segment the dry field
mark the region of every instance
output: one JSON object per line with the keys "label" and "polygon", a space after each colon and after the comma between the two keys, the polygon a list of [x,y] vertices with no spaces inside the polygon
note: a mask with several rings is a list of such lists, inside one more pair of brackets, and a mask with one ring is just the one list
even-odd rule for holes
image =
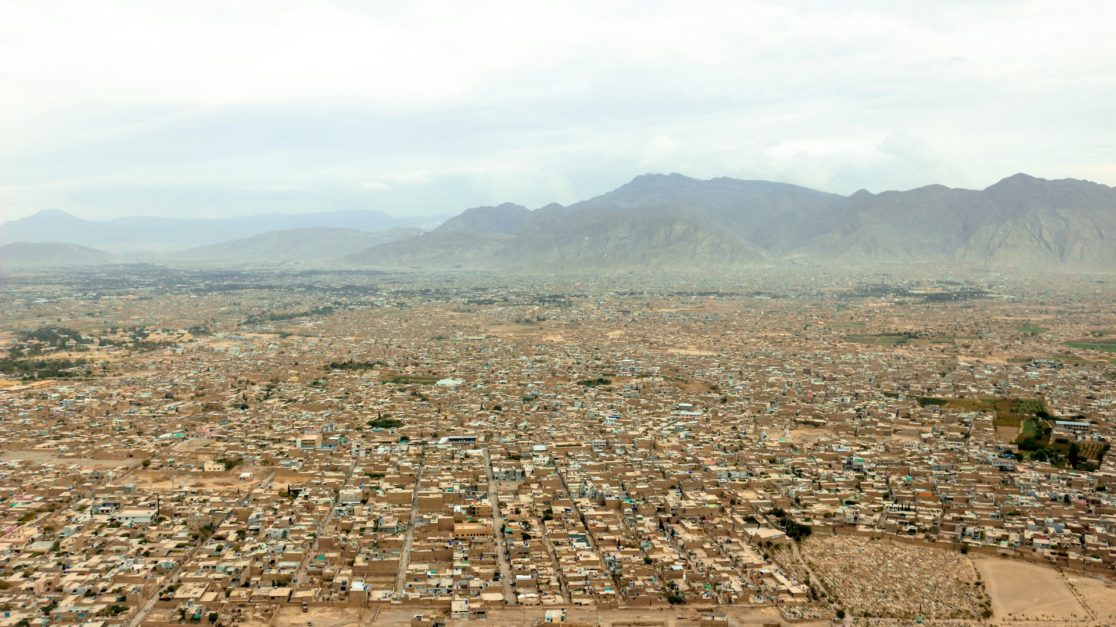
{"label": "dry field", "polygon": [[670,347],[655,349],[655,350],[669,354],[689,356],[713,356],[717,354],[716,352],[700,349],[693,346],[686,346],[684,347]]}
{"label": "dry field", "polygon": [[982,574],[991,599],[994,615],[997,620],[1014,621],[1051,621],[1061,623],[1088,620],[1088,613],[1078,600],[1061,574],[1053,568],[1021,561],[990,557],[979,557],[973,561]]}
{"label": "dry field", "polygon": [[240,468],[231,471],[220,472],[178,471],[146,470],[134,472],[129,478],[129,483],[133,483],[140,491],[167,491],[191,489],[203,489],[222,492],[247,491],[255,487],[265,476],[257,471],[249,480],[239,480]]}
{"label": "dry field", "polygon": [[[271,627],[301,627],[310,623],[315,627],[345,627],[361,625],[408,625],[413,615],[424,614],[438,617],[452,625],[490,625],[506,627],[528,627],[541,623],[546,609],[539,607],[516,607],[490,608],[484,621],[448,621],[445,610],[415,607],[384,606],[369,608],[311,608],[304,614],[297,605],[283,606],[271,623]],[[567,608],[566,623],[598,625],[605,627],[638,626],[647,627],[657,626],[670,627],[697,626],[702,612],[693,608],[677,608],[673,607],[599,610],[591,608]],[[774,608],[744,608],[729,607],[719,609],[717,613],[726,613],[730,620],[730,625],[751,625],[782,624],[779,612]],[[813,627],[829,624],[823,623],[797,622],[800,627]]]}
{"label": "dry field", "polygon": [[23,450],[13,450],[0,453],[0,460],[7,461],[13,461],[17,460],[57,466],[65,466],[76,465],[82,468],[95,469],[106,469],[137,466],[141,463],[141,459],[92,459],[63,457],[50,452]]}
{"label": "dry field", "polygon": [[1067,578],[1070,584],[1077,592],[1079,596],[1095,615],[1095,620],[1107,624],[1116,623],[1116,583],[1081,575],[1069,574]]}

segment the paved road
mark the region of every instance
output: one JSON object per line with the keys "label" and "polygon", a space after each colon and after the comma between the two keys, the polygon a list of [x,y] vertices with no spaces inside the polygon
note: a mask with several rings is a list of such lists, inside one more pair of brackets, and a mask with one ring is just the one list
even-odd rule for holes
{"label": "paved road", "polygon": [[506,605],[513,605],[517,603],[517,597],[512,587],[512,576],[507,557],[506,545],[502,533],[504,522],[500,511],[496,485],[492,468],[489,449],[485,447],[484,452],[485,466],[488,483],[488,492],[492,508],[494,532],[496,539],[497,558],[505,601]]}
{"label": "paved road", "polygon": [[415,525],[418,513],[418,503],[417,498],[424,468],[424,462],[420,460],[416,476],[415,485],[412,495],[412,502],[411,513],[407,528],[404,545],[401,553],[395,588],[395,598],[401,598],[403,594],[406,577],[413,540]]}

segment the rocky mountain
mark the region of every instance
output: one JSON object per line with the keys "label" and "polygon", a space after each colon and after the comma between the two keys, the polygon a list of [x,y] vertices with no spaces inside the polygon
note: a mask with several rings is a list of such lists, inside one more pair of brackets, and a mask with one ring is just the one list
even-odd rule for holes
{"label": "rocky mountain", "polygon": [[33,242],[63,242],[95,247],[118,253],[158,253],[233,240],[272,231],[305,228],[331,228],[379,231],[394,228],[419,226],[423,218],[400,219],[377,211],[344,211],[302,214],[271,214],[205,219],[146,217],[125,217],[102,221],[81,219],[59,210],[44,210],[30,216],[0,224],[0,244],[18,241]]}
{"label": "rocky mountain", "polygon": [[0,246],[0,270],[7,268],[84,266],[109,264],[118,261],[115,257],[107,252],[84,246],[72,244],[47,242],[43,243],[14,242]]}
{"label": "rocky mountain", "polygon": [[468,210],[427,234],[369,248],[347,258],[350,263],[377,267],[480,268],[547,270],[714,268],[790,262],[811,264],[946,263],[985,267],[1026,267],[1073,270],[1116,270],[1116,188],[1072,179],[1048,181],[1019,173],[983,190],[954,189],[939,185],[873,194],[863,190],[846,197],[786,184],[723,178],[700,180],[673,174],[641,176],[613,191],[569,206],[552,205],[532,211],[510,204]]}
{"label": "rocky mountain", "polygon": [[417,228],[400,228],[372,232],[353,229],[325,228],[301,228],[273,231],[239,239],[192,248],[164,256],[163,260],[170,263],[218,264],[266,264],[279,263],[309,265],[329,263],[368,248],[419,235],[423,232]]}
{"label": "rocky mountain", "polygon": [[1073,269],[1116,269],[1116,188],[1079,180],[1045,180],[1018,173],[983,190],[956,189],[935,185],[902,192],[886,192],[875,195],[860,191],[849,198],[841,219],[834,229],[797,249],[800,258],[849,263],[902,262],[952,262],[999,267],[1018,266]]}

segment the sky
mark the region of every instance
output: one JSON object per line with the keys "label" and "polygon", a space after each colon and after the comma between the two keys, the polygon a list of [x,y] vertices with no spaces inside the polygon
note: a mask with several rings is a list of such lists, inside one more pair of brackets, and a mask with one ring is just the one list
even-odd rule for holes
{"label": "sky", "polygon": [[55,208],[95,220],[126,215],[199,216],[374,209],[401,216],[454,215],[466,207],[510,201],[532,207],[593,197],[648,172],[782,181],[840,193],[908,189],[933,183],[980,189],[1019,171],[1046,178],[1081,178],[1116,186],[1116,3],[1105,1],[874,1],[499,2],[109,1],[0,0],[0,221]]}

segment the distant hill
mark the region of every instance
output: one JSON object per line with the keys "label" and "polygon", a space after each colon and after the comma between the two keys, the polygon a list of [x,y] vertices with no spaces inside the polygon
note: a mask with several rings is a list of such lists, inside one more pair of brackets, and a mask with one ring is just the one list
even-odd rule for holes
{"label": "distant hill", "polygon": [[676,174],[646,174],[604,194],[566,206],[554,204],[533,210],[512,203],[468,209],[428,232],[401,230],[401,220],[376,212],[257,216],[210,220],[126,218],[101,222],[81,220],[60,211],[48,211],[0,225],[0,241],[63,241],[113,251],[161,251],[160,258],[182,263],[314,263],[338,261],[351,267],[437,269],[483,269],[536,272],[614,270],[709,270],[783,264],[866,266],[927,263],[984,268],[1021,268],[1060,271],[1116,271],[1116,188],[1081,180],[1046,180],[1018,173],[980,191],[932,185],[906,191],[860,192],[844,196],[781,183],[720,178],[700,180]]}
{"label": "distant hill", "polygon": [[1009,268],[1116,269],[1116,189],[1099,184],[1071,179],[1053,181],[1017,174],[980,191],[949,188],[936,185],[903,192],[887,192],[875,195],[860,191],[849,198],[841,219],[834,229],[797,249],[802,258],[833,262],[865,263],[919,261],[954,262]]}
{"label": "distant hill", "polygon": [[326,264],[368,248],[382,244],[419,235],[422,231],[417,228],[399,228],[373,232],[350,229],[326,228],[301,228],[269,232],[244,238],[192,248],[164,256],[163,260],[169,263],[234,264],[290,263],[306,265]]}
{"label": "distant hill", "polygon": [[611,192],[568,206],[552,205],[532,211],[514,204],[469,209],[427,234],[369,248],[346,258],[349,263],[378,267],[522,269],[532,271],[639,269],[704,269],[786,263],[866,265],[928,262],[1002,268],[1026,267],[1053,270],[1116,270],[1116,189],[1091,182],[1068,179],[1051,181],[1018,174],[982,190],[955,189],[939,185],[875,194],[863,191],[845,197],[787,184],[724,178],[699,180],[676,174],[640,176]]}
{"label": "distant hill", "polygon": [[60,243],[39,243],[15,242],[0,246],[0,269],[8,268],[39,267],[59,267],[101,265],[115,262],[116,258],[107,252],[80,245]]}
{"label": "distant hill", "polygon": [[0,244],[17,241],[36,242],[63,242],[95,247],[119,253],[158,253],[233,240],[272,231],[306,228],[331,228],[373,231],[420,226],[427,218],[397,218],[378,211],[346,211],[300,214],[275,214],[200,219],[149,217],[126,217],[102,221],[81,219],[59,210],[44,210],[30,216],[0,224]]}

